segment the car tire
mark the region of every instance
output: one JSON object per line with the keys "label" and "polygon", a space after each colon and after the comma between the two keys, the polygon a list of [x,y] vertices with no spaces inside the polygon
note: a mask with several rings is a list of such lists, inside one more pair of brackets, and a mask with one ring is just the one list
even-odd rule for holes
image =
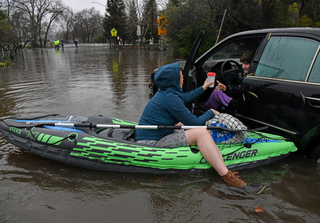
{"label": "car tire", "polygon": [[318,144],[318,146],[317,144],[309,155],[309,158],[313,161],[320,163],[320,144]]}

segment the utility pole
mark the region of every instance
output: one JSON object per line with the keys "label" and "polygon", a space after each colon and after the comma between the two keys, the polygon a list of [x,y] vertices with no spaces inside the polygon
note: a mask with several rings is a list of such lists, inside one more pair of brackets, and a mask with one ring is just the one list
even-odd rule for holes
{"label": "utility pole", "polygon": [[151,37],[150,37],[152,40],[153,36],[153,0],[151,0]]}
{"label": "utility pole", "polygon": [[219,39],[220,35],[224,20],[227,9],[225,9],[222,20],[219,31],[216,41],[215,46],[217,44]]}

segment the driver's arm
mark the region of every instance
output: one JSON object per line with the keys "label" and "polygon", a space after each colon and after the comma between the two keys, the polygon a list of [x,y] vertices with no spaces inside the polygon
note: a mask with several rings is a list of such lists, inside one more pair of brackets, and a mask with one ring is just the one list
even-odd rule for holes
{"label": "driver's arm", "polygon": [[240,91],[240,85],[225,85],[217,80],[218,85],[216,87],[217,91],[221,91],[225,92],[228,96],[235,98],[236,98]]}

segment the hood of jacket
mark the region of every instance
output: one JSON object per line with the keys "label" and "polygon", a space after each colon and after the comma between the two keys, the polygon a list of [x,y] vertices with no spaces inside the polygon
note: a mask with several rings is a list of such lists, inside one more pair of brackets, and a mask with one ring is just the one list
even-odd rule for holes
{"label": "hood of jacket", "polygon": [[180,86],[180,65],[176,62],[177,63],[168,64],[163,66],[159,68],[155,74],[154,79],[155,84],[157,85],[159,89],[164,90],[168,88],[171,88],[180,92],[182,91],[181,87]]}

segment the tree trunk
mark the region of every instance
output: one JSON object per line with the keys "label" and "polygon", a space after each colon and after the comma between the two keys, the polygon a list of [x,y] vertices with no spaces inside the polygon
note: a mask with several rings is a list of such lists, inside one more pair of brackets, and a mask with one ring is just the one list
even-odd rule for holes
{"label": "tree trunk", "polygon": [[41,35],[41,25],[40,22],[38,26],[39,26],[38,32],[40,45],[40,48],[43,48],[42,40]]}

